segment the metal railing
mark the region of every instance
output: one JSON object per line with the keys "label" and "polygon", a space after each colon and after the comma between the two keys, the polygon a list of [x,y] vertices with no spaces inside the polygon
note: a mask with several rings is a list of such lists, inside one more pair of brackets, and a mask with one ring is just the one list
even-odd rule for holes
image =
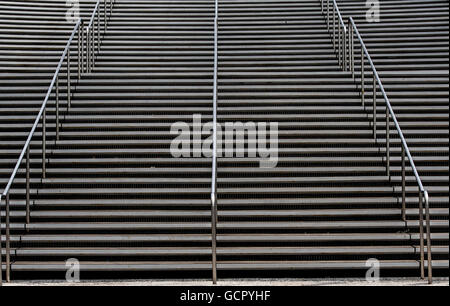
{"label": "metal railing", "polygon": [[212,275],[213,283],[217,284],[217,224],[218,220],[217,209],[217,116],[218,76],[218,22],[219,4],[218,0],[215,0],[214,36],[214,61],[213,84],[213,138],[212,161],[212,170],[211,193],[211,224],[212,246]]}
{"label": "metal railing", "polygon": [[[40,124],[41,128],[41,147],[42,179],[46,179],[46,173],[47,125],[47,106],[52,93],[55,92],[55,139],[59,141],[60,129],[61,125],[60,120],[60,100],[61,96],[60,87],[60,77],[64,64],[66,64],[67,87],[65,96],[67,101],[66,112],[70,109],[71,105],[72,91],[73,84],[72,79],[72,61],[71,48],[76,36],[77,65],[75,65],[76,73],[76,81],[79,82],[83,73],[90,73],[95,63],[95,59],[100,50],[101,40],[102,36],[101,29],[101,16],[103,11],[103,34],[106,32],[108,20],[110,18],[115,0],[98,0],[96,4],[87,27],[81,18],[78,20],[66,45],[55,72],[42,105],[24,145],[14,169],[6,186],[3,192],[0,196],[0,205],[5,199],[5,240],[6,250],[5,254],[6,260],[6,281],[10,282],[11,267],[10,232],[10,197],[11,189],[21,168],[25,159],[25,183],[26,187],[25,201],[26,211],[25,230],[30,223],[30,160],[31,142]],[[0,287],[3,281],[2,274],[2,263],[1,230],[0,231]],[[0,226],[2,222],[0,213]]]}
{"label": "metal railing", "polygon": [[[339,65],[346,71],[346,67],[347,55],[345,51],[347,49],[346,44],[347,28],[335,0],[320,0],[321,2],[322,11],[326,16],[327,27],[330,32],[332,36],[333,47],[337,52],[337,56]],[[326,9],[325,7],[325,3],[326,1]]]}
{"label": "metal railing", "polygon": [[[403,221],[407,222],[406,209],[406,160],[408,160],[416,181],[418,187],[420,246],[420,267],[422,279],[425,279],[425,257],[424,208],[425,208],[426,238],[427,246],[428,282],[432,284],[432,266],[431,233],[429,201],[429,195],[427,191],[424,187],[405,138],[391,104],[375,66],[368,51],[356,25],[352,17],[348,18],[348,28],[346,27],[338,6],[335,0],[320,0],[323,14],[325,16],[328,29],[332,36],[333,44],[335,48],[340,66],[345,71],[350,71],[355,82],[360,87],[362,105],[366,110],[365,91],[365,66],[367,61],[372,72],[372,119],[373,135],[376,142],[378,140],[377,127],[377,118],[378,114],[377,107],[378,86],[384,101],[385,110],[384,114],[385,128],[385,146],[386,172],[390,180],[392,176],[391,163],[391,139],[390,135],[391,131],[390,126],[392,121],[400,141],[401,149],[401,161],[402,217]],[[360,73],[360,82],[357,82],[355,70],[355,50],[354,41],[355,35],[360,45],[361,50]],[[339,30],[336,32],[336,16],[338,19]],[[333,16],[330,16],[330,1],[332,4]]]}

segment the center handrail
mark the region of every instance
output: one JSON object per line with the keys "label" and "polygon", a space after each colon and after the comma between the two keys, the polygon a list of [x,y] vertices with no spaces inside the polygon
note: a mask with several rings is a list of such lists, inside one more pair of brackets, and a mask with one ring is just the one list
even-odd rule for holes
{"label": "center handrail", "polygon": [[[372,71],[373,81],[372,105],[373,133],[375,140],[377,140],[377,85],[385,102],[386,160],[386,171],[389,178],[391,178],[391,151],[390,128],[390,119],[391,117],[400,140],[401,148],[401,152],[402,200],[402,217],[403,221],[407,222],[406,209],[406,158],[408,160],[416,181],[419,191],[419,209],[420,263],[421,277],[425,279],[424,230],[424,219],[423,212],[425,203],[425,219],[427,235],[427,246],[428,282],[432,284],[432,262],[430,212],[429,205],[429,193],[424,187],[418,171],[408,145],[394,111],[372,59],[355,23],[352,17],[348,17],[348,30],[343,21],[339,8],[335,0],[331,0],[333,3],[333,30],[330,26],[330,0],[321,0],[322,13],[326,16],[326,21],[328,29],[332,34],[333,45],[336,49],[336,40],[338,40],[338,61],[343,71],[350,71],[356,84],[354,39],[355,34],[361,47],[361,80],[360,85],[362,106],[366,109],[365,100],[365,60],[366,58]],[[339,32],[336,36],[336,15],[338,16],[339,22]],[[325,8],[325,1],[326,1],[326,11]]]}
{"label": "center handrail", "polygon": [[[10,259],[10,196],[11,188],[15,180],[23,162],[26,156],[26,216],[25,227],[28,231],[27,225],[30,224],[30,151],[31,142],[40,123],[42,127],[42,177],[44,180],[46,176],[47,116],[47,105],[51,95],[55,88],[55,139],[59,141],[60,117],[60,88],[59,83],[60,73],[65,61],[67,64],[67,106],[66,110],[70,110],[72,93],[71,90],[72,69],[71,64],[71,48],[73,40],[77,36],[78,53],[77,56],[77,81],[81,79],[82,73],[90,73],[94,64],[95,54],[99,52],[101,36],[100,29],[100,6],[102,2],[104,6],[104,20],[103,29],[106,34],[108,16],[107,13],[109,3],[109,17],[111,16],[113,5],[116,0],[98,0],[91,16],[89,24],[85,32],[83,28],[84,22],[82,18],[78,19],[68,40],[56,69],[44,100],[21,152],[6,186],[0,197],[0,205],[5,199],[5,225],[6,263],[6,282],[10,281],[11,264]],[[0,287],[2,284],[2,258],[1,235],[1,226],[2,222],[0,213]]]}
{"label": "center handrail", "polygon": [[211,192],[211,225],[212,247],[212,274],[213,283],[217,284],[217,225],[218,221],[217,206],[217,115],[218,75],[218,26],[219,4],[218,0],[215,0],[214,36],[214,61],[213,84],[213,137],[212,160],[212,169]]}

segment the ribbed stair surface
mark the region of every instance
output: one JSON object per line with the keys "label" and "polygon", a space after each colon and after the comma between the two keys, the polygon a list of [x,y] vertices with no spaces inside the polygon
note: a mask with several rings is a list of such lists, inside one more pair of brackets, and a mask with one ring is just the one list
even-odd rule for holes
{"label": "ribbed stair surface", "polygon": [[[2,187],[6,183],[6,175],[11,173],[11,169],[16,161],[41,106],[63,51],[75,25],[68,21],[66,14],[69,8],[64,1],[52,0],[44,1],[0,1],[0,8],[0,153],[2,157],[0,166]],[[96,2],[95,0],[79,0],[80,16],[85,20],[90,18]],[[76,77],[77,54],[76,44],[73,44],[71,49],[72,53],[72,80]],[[67,70],[64,64],[60,76],[62,89],[67,89]],[[50,115],[54,116],[54,103],[49,107]],[[65,107],[66,103],[65,97],[60,106]]]}
{"label": "ribbed stair surface", "polygon": [[[41,178],[40,128],[32,144],[31,225],[25,226],[25,174],[23,168],[11,193],[12,278],[65,277],[67,258],[80,259],[83,277],[206,277],[211,276],[211,157],[174,158],[169,150],[172,141],[171,126],[180,120],[192,126],[193,115],[201,113],[203,123],[211,121],[213,112],[214,0],[117,0],[93,73],[84,75],[76,86],[70,111],[64,113],[59,142],[55,138],[54,95],[50,98],[47,155],[47,177]],[[417,187],[411,171],[407,176],[407,223],[401,219],[400,144],[392,127],[392,169],[397,174],[389,178],[386,173],[384,154],[383,101],[379,98],[380,134],[377,141],[373,138],[370,113],[362,107],[358,90],[350,74],[340,69],[318,0],[220,0],[219,23],[218,121],[224,126],[226,122],[277,122],[279,127],[279,154],[277,167],[260,168],[260,158],[225,156],[218,158],[218,277],[261,276],[365,276],[367,259],[377,258],[385,274],[419,276],[419,219]],[[366,23],[365,18],[365,1],[337,1],[346,16],[354,16],[379,71],[431,198],[433,261],[436,275],[445,275],[448,270],[448,150],[448,2],[428,0],[382,1],[381,23]],[[65,20],[65,1],[3,1],[0,5],[0,183],[6,184],[43,99],[56,65],[73,26]],[[81,1],[82,16],[87,17],[92,11],[95,1]],[[2,222],[2,246],[5,226]]]}
{"label": "ribbed stair surface", "polygon": [[[318,1],[222,1],[220,10],[219,59],[219,119],[222,123],[229,121],[279,121],[279,165],[272,169],[260,169],[257,160],[219,159],[219,236],[250,235],[289,235],[293,240],[266,241],[248,241],[245,246],[254,251],[227,258],[226,251],[241,246],[237,240],[219,240],[220,262],[225,265],[249,256],[248,269],[303,269],[312,261],[315,270],[341,269],[366,269],[364,262],[369,258],[378,258],[384,270],[407,268],[404,263],[417,257],[418,241],[411,236],[394,242],[391,236],[401,233],[416,234],[418,230],[418,205],[413,177],[408,175],[408,225],[401,221],[399,177],[393,176],[391,181],[386,175],[383,146],[373,140],[369,116],[362,106],[355,86],[350,75],[340,71]],[[394,97],[401,96],[405,111],[397,111],[402,124],[410,124],[405,133],[421,172],[425,172],[424,182],[432,195],[432,227],[435,234],[433,252],[437,263],[443,259],[443,267],[448,266],[448,241],[446,235],[448,226],[448,104],[442,104],[429,115],[438,117],[428,128],[420,125],[430,123],[430,118],[419,119],[427,105],[417,98],[417,92],[409,93],[410,85],[401,93],[402,82],[394,89]],[[441,102],[449,99],[443,94],[448,86],[448,72],[441,77],[438,93],[435,88],[430,90],[434,95],[442,93]],[[400,173],[400,152],[398,138],[394,138],[395,145],[393,161],[394,172]],[[329,241],[295,239],[300,235],[317,235],[331,237]],[[348,238],[349,233],[361,238],[369,235],[372,239],[355,241]],[[425,138],[426,133],[435,134]],[[261,248],[269,250],[258,253]]]}

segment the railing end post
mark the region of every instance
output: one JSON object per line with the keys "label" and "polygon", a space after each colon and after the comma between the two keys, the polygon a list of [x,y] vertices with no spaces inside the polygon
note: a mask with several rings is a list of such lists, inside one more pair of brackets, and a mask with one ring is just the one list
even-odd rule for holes
{"label": "railing end post", "polygon": [[433,280],[432,271],[433,269],[432,256],[431,225],[430,211],[429,202],[429,194],[427,190],[423,190],[424,203],[425,209],[425,217],[427,236],[427,259],[428,267],[427,265],[428,279],[428,284],[432,284]]}
{"label": "railing end post", "polygon": [[[0,288],[3,284],[3,269],[2,252],[2,242],[1,244],[2,239],[1,230],[0,231]],[[1,193],[0,196],[0,228],[1,226],[2,221],[1,214],[1,204],[3,199],[3,195]]]}
{"label": "railing end post", "polygon": [[217,284],[217,228],[217,195],[215,191],[212,191],[211,196],[211,231],[212,253],[212,281],[214,285]]}

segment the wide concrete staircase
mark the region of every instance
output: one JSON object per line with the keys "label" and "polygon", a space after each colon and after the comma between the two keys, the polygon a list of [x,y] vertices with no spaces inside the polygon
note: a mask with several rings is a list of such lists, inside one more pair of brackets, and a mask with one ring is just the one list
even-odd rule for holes
{"label": "wide concrete staircase", "polygon": [[[192,127],[193,115],[201,114],[204,123],[212,120],[214,15],[214,0],[117,0],[94,70],[77,84],[70,111],[64,115],[59,142],[54,137],[53,99],[50,108],[47,171],[46,179],[41,179],[40,140],[32,145],[32,189],[31,224],[25,225],[23,170],[11,194],[12,260],[12,278],[64,278],[67,258],[80,259],[83,278],[168,277],[211,277],[211,157],[174,158],[169,150],[172,141],[171,126],[180,120]],[[218,277],[246,277],[365,276],[367,259],[374,258],[380,261],[383,275],[419,276],[418,197],[412,174],[407,177],[407,222],[402,222],[400,176],[386,176],[383,146],[373,139],[370,114],[361,106],[359,93],[350,73],[340,70],[318,0],[221,0],[219,12],[218,122],[277,122],[279,126],[279,154],[277,167],[260,169],[260,158],[220,157],[218,161]],[[428,14],[429,9],[446,1],[386,1],[390,10],[381,24],[366,24],[362,19],[365,9],[363,1],[342,2],[342,11],[355,17],[383,79],[431,199],[434,268],[437,276],[448,272],[448,56],[448,34],[448,9]],[[39,1],[31,10],[28,2],[9,1],[0,3],[0,54],[4,55],[0,89],[0,181],[5,185],[43,99],[60,54],[73,26],[65,22],[65,6],[57,1]],[[405,3],[405,9],[423,13],[421,18],[404,20],[397,2]],[[400,152],[398,140],[394,139],[393,169],[400,174]],[[90,14],[95,1],[82,1],[82,16]],[[412,38],[406,28],[415,29],[422,34]]]}

